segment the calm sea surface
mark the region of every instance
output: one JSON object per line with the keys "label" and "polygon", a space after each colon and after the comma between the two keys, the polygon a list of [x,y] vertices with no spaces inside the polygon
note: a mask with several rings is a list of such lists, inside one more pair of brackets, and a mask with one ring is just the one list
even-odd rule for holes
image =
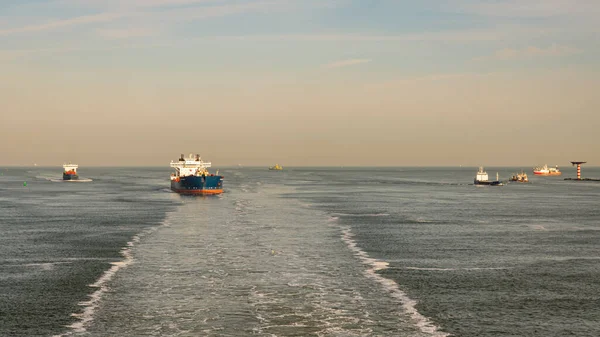
{"label": "calm sea surface", "polygon": [[[214,197],[184,197],[169,191],[169,168],[80,168],[81,182],[61,182],[61,168],[0,168],[0,336],[512,336],[600,336],[600,183],[562,180],[576,175],[573,167],[564,167],[562,177],[535,177],[530,171],[530,184],[511,183],[501,187],[478,187],[471,184],[478,168],[288,168],[280,172],[257,168],[219,168],[225,179],[225,194]],[[504,180],[522,168],[489,168],[488,173]],[[600,177],[600,169],[583,166],[584,177]]]}

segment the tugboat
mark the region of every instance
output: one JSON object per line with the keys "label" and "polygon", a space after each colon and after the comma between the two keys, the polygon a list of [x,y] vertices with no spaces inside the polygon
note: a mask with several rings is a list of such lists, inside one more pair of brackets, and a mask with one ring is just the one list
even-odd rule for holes
{"label": "tugboat", "polygon": [[521,172],[521,173],[514,174],[510,179],[510,181],[520,182],[522,183],[526,183],[528,182],[528,178],[527,174],[522,171]]}
{"label": "tugboat", "polygon": [[63,180],[77,180],[80,178],[77,174],[78,165],[68,163],[70,164],[64,164],[63,167],[64,171],[63,172]]}
{"label": "tugboat", "polygon": [[269,167],[269,170],[283,170],[283,167],[278,164],[274,165],[276,166]]}
{"label": "tugboat", "polygon": [[474,185],[478,185],[497,186],[501,186],[504,184],[499,180],[498,176],[498,172],[495,181],[490,181],[488,178],[488,174],[484,171],[483,167],[479,167],[479,170],[474,181]]}
{"label": "tugboat", "polygon": [[171,174],[170,180],[171,182],[171,190],[177,193],[189,195],[223,194],[223,189],[222,185],[224,177],[217,174],[212,174],[208,172],[207,168],[211,167],[211,162],[203,162],[198,154],[194,155],[190,154],[188,158],[184,158],[183,153],[177,161],[171,161],[170,166],[175,169],[175,173]]}
{"label": "tugboat", "polygon": [[550,167],[550,168],[546,165],[545,165],[541,167],[535,167],[533,171],[535,175],[552,176],[557,176],[562,174],[563,173],[559,171],[558,166],[554,167],[555,168]]}

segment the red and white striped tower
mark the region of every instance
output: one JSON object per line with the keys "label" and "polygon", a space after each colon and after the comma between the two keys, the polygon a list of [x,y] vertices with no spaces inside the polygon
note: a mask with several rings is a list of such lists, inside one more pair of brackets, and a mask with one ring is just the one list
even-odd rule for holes
{"label": "red and white striped tower", "polygon": [[577,165],[577,180],[581,180],[581,164],[587,163],[585,162],[570,162],[574,165]]}

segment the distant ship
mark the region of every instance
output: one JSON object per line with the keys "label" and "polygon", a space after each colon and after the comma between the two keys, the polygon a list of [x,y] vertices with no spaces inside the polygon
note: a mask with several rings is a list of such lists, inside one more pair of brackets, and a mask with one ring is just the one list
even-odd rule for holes
{"label": "distant ship", "polygon": [[77,180],[80,178],[77,174],[78,165],[74,164],[64,164],[63,167],[64,171],[63,172],[63,180]]}
{"label": "distant ship", "polygon": [[276,166],[269,167],[269,170],[283,170],[283,167],[278,164],[274,165]]}
{"label": "distant ship", "polygon": [[521,173],[514,174],[510,179],[510,181],[520,182],[524,183],[528,182],[528,178],[527,174],[522,171],[521,172]]}
{"label": "distant ship", "polygon": [[217,174],[212,174],[208,172],[207,168],[211,167],[211,162],[203,162],[198,154],[194,156],[190,154],[189,158],[185,159],[183,155],[176,161],[171,161],[170,166],[175,169],[175,173],[171,174],[171,190],[178,193],[192,195],[217,194],[223,193],[223,189],[222,185],[224,177]]}
{"label": "distant ship", "polygon": [[495,181],[490,181],[488,177],[488,174],[484,171],[483,167],[480,167],[475,179],[474,180],[474,185],[478,185],[497,186],[502,186],[503,184],[498,178],[498,173]]}
{"label": "distant ship", "polygon": [[555,168],[550,167],[550,168],[546,165],[545,165],[541,167],[535,167],[533,171],[535,175],[542,175],[549,176],[560,175],[563,173],[559,171],[558,166],[554,167]]}

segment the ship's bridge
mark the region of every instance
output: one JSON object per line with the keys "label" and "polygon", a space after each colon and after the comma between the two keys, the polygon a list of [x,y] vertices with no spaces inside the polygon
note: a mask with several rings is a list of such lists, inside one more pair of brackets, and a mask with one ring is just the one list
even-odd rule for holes
{"label": "ship's bridge", "polygon": [[187,158],[183,158],[183,154],[178,161],[171,161],[170,166],[176,170],[175,176],[207,175],[208,175],[207,168],[211,167],[211,163],[202,161],[199,155],[191,155]]}
{"label": "ship's bridge", "polygon": [[74,164],[64,164],[63,167],[65,172],[67,172],[71,171],[76,172],[78,165]]}
{"label": "ship's bridge", "polygon": [[488,174],[484,171],[483,167],[480,167],[476,177],[477,182],[478,181],[488,181]]}

